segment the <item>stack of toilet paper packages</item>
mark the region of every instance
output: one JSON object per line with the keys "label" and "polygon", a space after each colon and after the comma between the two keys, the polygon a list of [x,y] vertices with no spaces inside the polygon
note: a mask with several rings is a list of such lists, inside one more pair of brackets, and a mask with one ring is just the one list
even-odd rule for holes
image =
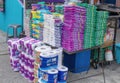
{"label": "stack of toilet paper packages", "polygon": [[83,32],[84,33],[86,18],[86,9],[82,7],[74,6],[65,6],[64,9],[64,26],[62,30],[62,47],[66,50],[70,52],[81,50],[83,49],[83,40],[84,36]]}
{"label": "stack of toilet paper packages", "polygon": [[28,37],[30,37],[30,18],[29,17],[25,17],[24,20],[24,25],[25,35]]}
{"label": "stack of toilet paper packages", "polygon": [[42,47],[38,47],[35,49],[36,57],[34,67],[34,74],[35,80],[34,78],[34,83],[55,83],[53,82],[57,83],[62,82],[62,83],[66,83],[67,74],[68,70],[68,68],[62,66],[62,48],[55,49],[51,49],[51,47],[47,46],[40,46]]}
{"label": "stack of toilet paper packages", "polygon": [[21,63],[20,68],[20,72],[24,77],[29,79],[31,81],[35,80],[34,79],[34,64],[35,58],[34,54],[35,56],[34,49],[38,46],[42,46],[43,44],[43,43],[39,41],[32,38],[29,38],[25,37],[27,38],[22,38],[19,40],[22,52],[21,51],[20,59],[21,57],[20,61],[20,65]]}
{"label": "stack of toilet paper packages", "polygon": [[97,7],[93,5],[86,4],[86,9],[87,11],[86,18],[87,16],[86,20],[86,24],[84,34],[84,49],[90,48],[95,46],[94,42],[95,43],[94,35],[95,37],[95,31],[96,17],[96,11]]}
{"label": "stack of toilet paper packages", "polygon": [[34,50],[37,46],[40,46],[45,45],[43,43],[39,41],[32,38],[26,37],[25,38],[17,39],[12,39],[8,40],[8,44],[10,55],[10,59],[11,65],[14,71],[19,71],[21,74],[23,76],[30,81],[33,81],[34,79],[34,64],[35,58],[34,53],[35,55]]}
{"label": "stack of toilet paper packages", "polygon": [[10,58],[10,63],[13,70],[14,71],[19,71],[19,64],[20,66],[19,61],[20,57],[20,53],[21,49],[20,51],[19,39],[12,39],[8,40],[8,46]]}
{"label": "stack of toilet paper packages", "polygon": [[58,13],[63,14],[64,12],[64,6],[62,5],[56,5],[55,7],[55,11]]}
{"label": "stack of toilet paper packages", "polygon": [[97,11],[97,15],[96,18],[97,16],[96,22],[95,35],[95,45],[97,46],[98,45],[102,45],[104,42],[104,37],[106,32],[107,26],[107,20],[109,13],[106,11]]}
{"label": "stack of toilet paper packages", "polygon": [[54,15],[48,14],[44,14],[44,23],[43,36],[43,42],[44,42],[52,46],[57,47],[61,47],[61,33],[62,25],[61,27],[62,22],[60,18],[55,18]]}
{"label": "stack of toilet paper packages", "polygon": [[33,8],[31,12],[32,16],[32,34],[33,38],[37,39],[42,41],[43,39],[43,29],[44,25],[43,27],[44,18],[43,14],[50,14],[50,11],[48,10],[42,9],[41,10],[39,6],[41,6],[39,4],[32,4],[32,8]]}
{"label": "stack of toilet paper packages", "polygon": [[31,11],[32,15],[32,37],[36,39],[42,39],[42,35],[41,37],[42,33],[43,28],[42,30],[43,27],[39,26],[40,21],[40,17],[38,13],[36,12],[38,11]]}
{"label": "stack of toilet paper packages", "polygon": [[37,10],[41,9],[40,8],[40,5],[38,4],[32,4],[31,7],[32,5],[32,9],[31,13],[32,19],[31,18],[32,23],[31,21],[32,29],[32,37],[36,39],[39,39],[41,34],[40,32],[41,28],[38,24],[40,23],[40,17],[37,12]]}

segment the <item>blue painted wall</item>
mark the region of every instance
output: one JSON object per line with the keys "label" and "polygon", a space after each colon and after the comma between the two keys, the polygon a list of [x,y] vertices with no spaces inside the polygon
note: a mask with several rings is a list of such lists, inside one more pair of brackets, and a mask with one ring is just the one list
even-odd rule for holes
{"label": "blue painted wall", "polygon": [[[18,0],[5,0],[5,12],[0,12],[0,30],[4,31],[5,32],[6,32],[9,24],[21,24],[22,25],[23,24],[22,19],[23,19],[22,14],[23,14],[22,11],[22,7],[19,3]],[[12,28],[10,31],[10,34],[12,34]],[[21,32],[21,29],[19,29],[19,32]]]}

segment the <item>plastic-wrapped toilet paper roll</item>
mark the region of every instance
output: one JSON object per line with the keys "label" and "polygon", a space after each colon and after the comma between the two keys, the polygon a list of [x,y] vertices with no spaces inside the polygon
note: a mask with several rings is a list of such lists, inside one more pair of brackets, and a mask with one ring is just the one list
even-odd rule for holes
{"label": "plastic-wrapped toilet paper roll", "polygon": [[26,53],[29,55],[34,55],[34,51],[31,49],[26,49]]}
{"label": "plastic-wrapped toilet paper roll", "polygon": [[67,78],[68,72],[68,68],[64,66],[60,66],[59,68],[58,66],[58,82],[62,83],[61,82],[67,83]]}
{"label": "plastic-wrapped toilet paper roll", "polygon": [[12,47],[12,43],[16,41],[20,41],[19,40],[18,38],[12,38],[14,39],[9,39],[7,43],[8,43],[8,46]]}
{"label": "plastic-wrapped toilet paper roll", "polygon": [[[40,65],[40,54],[43,53],[44,53],[51,50],[51,47],[47,46],[39,46],[41,47],[36,47],[35,50],[35,57],[34,70],[38,71],[38,69]],[[34,76],[35,75],[38,73],[34,72]],[[37,83],[38,82],[37,78],[33,81],[36,81],[37,79]]]}
{"label": "plastic-wrapped toilet paper roll", "polygon": [[24,74],[26,79],[29,78],[28,75],[28,68],[25,64],[24,69]]}
{"label": "plastic-wrapped toilet paper roll", "polygon": [[24,76],[24,66],[21,65],[20,70],[21,75]]}
{"label": "plastic-wrapped toilet paper roll", "polygon": [[24,42],[31,40],[33,38],[27,37],[26,37],[19,39],[19,41],[20,45],[24,47]]}
{"label": "plastic-wrapped toilet paper roll", "polygon": [[15,71],[19,71],[20,64],[19,63],[19,59],[17,58],[12,58],[13,70]]}
{"label": "plastic-wrapped toilet paper roll", "polygon": [[25,64],[25,53],[23,51],[21,54],[21,55],[22,60],[21,58],[22,62],[23,63]]}
{"label": "plastic-wrapped toilet paper roll", "polygon": [[29,66],[29,62],[28,64],[29,60],[28,62],[29,58],[29,54],[28,56],[25,52],[25,59],[24,57],[25,65],[28,66]]}
{"label": "plastic-wrapped toilet paper roll", "polygon": [[26,40],[22,43],[24,43],[24,47],[28,48],[27,47],[27,43],[28,43],[35,40],[36,39],[31,38],[28,40]]}
{"label": "plastic-wrapped toilet paper roll", "polygon": [[44,68],[49,67],[51,66],[52,58],[48,52],[46,53],[41,53],[40,56],[40,68]]}
{"label": "plastic-wrapped toilet paper roll", "polygon": [[15,58],[19,58],[19,56],[20,52],[18,50],[12,49],[10,51],[11,56]]}
{"label": "plastic-wrapped toilet paper roll", "polygon": [[34,79],[34,69],[28,68],[28,76],[30,81],[33,81]]}
{"label": "plastic-wrapped toilet paper roll", "polygon": [[34,67],[34,63],[35,59],[30,55],[29,54],[28,65],[32,70]]}
{"label": "plastic-wrapped toilet paper roll", "polygon": [[45,46],[42,46],[35,48],[36,56],[40,56],[40,53],[44,53],[51,50],[51,47],[47,46],[43,45]]}
{"label": "plastic-wrapped toilet paper roll", "polygon": [[39,42],[39,40],[32,40],[32,41],[27,43],[27,48],[32,49],[30,48],[31,46],[31,45],[37,42]]}
{"label": "plastic-wrapped toilet paper roll", "polygon": [[59,48],[54,50],[57,52],[58,58],[58,66],[62,66],[63,56],[62,52],[63,54],[63,48]]}
{"label": "plastic-wrapped toilet paper roll", "polygon": [[47,68],[43,69],[39,68],[38,72],[39,70],[38,76],[39,74],[39,83],[49,83],[47,82],[48,80],[48,70],[51,70],[51,68]]}
{"label": "plastic-wrapped toilet paper roll", "polygon": [[56,50],[51,50],[53,51],[48,52],[51,58],[51,63],[50,61],[51,66],[58,66],[58,55]]}
{"label": "plastic-wrapped toilet paper roll", "polygon": [[13,49],[21,51],[20,50],[20,46],[19,41],[15,41],[11,43],[12,50]]}
{"label": "plastic-wrapped toilet paper roll", "polygon": [[38,40],[34,40],[32,41],[27,44],[27,48],[34,50],[37,46],[39,46],[43,45],[43,42],[42,42]]}
{"label": "plastic-wrapped toilet paper roll", "polygon": [[56,50],[52,49],[52,50],[47,53],[52,57],[58,56]]}
{"label": "plastic-wrapped toilet paper roll", "polygon": [[54,69],[50,69],[52,70],[48,70],[48,79],[47,83],[57,83],[58,75],[58,70]]}

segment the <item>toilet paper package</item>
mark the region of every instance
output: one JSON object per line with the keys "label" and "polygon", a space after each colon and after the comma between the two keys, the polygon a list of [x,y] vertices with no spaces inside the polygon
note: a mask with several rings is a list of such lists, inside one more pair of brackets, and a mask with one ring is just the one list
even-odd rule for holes
{"label": "toilet paper package", "polygon": [[28,68],[28,76],[30,81],[33,81],[34,79],[34,70],[30,68]]}
{"label": "toilet paper package", "polygon": [[23,43],[26,41],[28,41],[32,38],[28,37],[23,37],[25,38],[21,38],[19,41],[20,45],[24,47],[25,44]]}
{"label": "toilet paper package", "polygon": [[29,78],[28,75],[28,68],[25,64],[24,67],[24,76],[27,80]]}
{"label": "toilet paper package", "polygon": [[57,51],[52,50],[52,51],[45,53],[41,53],[40,56],[41,63],[40,64],[40,68],[45,68],[53,66],[57,66],[58,62],[58,56],[56,52]]}
{"label": "toilet paper package", "polygon": [[38,46],[44,45],[43,44],[41,41],[37,40],[33,40],[27,43],[27,48],[31,49],[32,50],[33,50]]}
{"label": "toilet paper package", "polygon": [[38,54],[35,56],[37,56],[41,55],[37,53],[43,53],[44,53],[51,50],[51,47],[50,46],[42,45],[44,46],[40,46],[36,48],[35,47],[35,52]]}
{"label": "toilet paper package", "polygon": [[28,68],[29,66],[32,70],[34,68],[34,64],[35,58],[34,60],[33,56],[29,55],[28,62]]}
{"label": "toilet paper package", "polygon": [[9,39],[8,42],[7,40],[8,46],[12,47],[12,43],[15,42],[16,42],[20,39],[16,38],[12,38],[14,39]]}
{"label": "toilet paper package", "polygon": [[35,49],[35,57],[38,57],[36,58],[35,58],[37,62],[37,58],[39,58],[40,54],[40,53],[44,53],[51,50],[51,47],[44,45],[36,48]]}
{"label": "toilet paper package", "polygon": [[53,82],[57,83],[58,79],[58,70],[54,69],[50,69],[52,70],[48,70],[48,81],[46,82],[51,83],[55,83]]}
{"label": "toilet paper package", "polygon": [[[36,76],[35,78],[34,81],[37,81],[38,82],[37,78],[38,79],[38,73],[36,71],[38,71],[39,68],[40,67],[40,54],[43,53],[47,52],[51,50],[51,47],[47,46],[46,45],[40,46],[35,48],[35,57],[34,58],[35,58],[35,62],[34,62],[34,76]],[[36,75],[37,75],[37,76]]]}
{"label": "toilet paper package", "polygon": [[15,58],[19,58],[20,51],[19,51],[15,49],[12,49],[11,47],[10,52],[10,56]]}
{"label": "toilet paper package", "polygon": [[41,70],[41,78],[39,79],[39,83],[55,83],[53,82],[57,83],[58,75],[58,70],[54,69],[50,69],[48,70]]}
{"label": "toilet paper package", "polygon": [[84,33],[86,20],[86,9],[82,7],[76,6],[65,6],[64,11],[64,25],[62,29],[62,47],[66,50],[70,52],[81,50],[83,49],[83,39],[84,35],[80,35]]}
{"label": "toilet paper package", "polygon": [[65,82],[63,83],[67,83],[67,78],[68,72],[68,68],[64,66],[60,66],[59,68],[58,66],[58,82],[60,83]]}
{"label": "toilet paper package", "polygon": [[20,72],[24,78],[25,77],[27,79],[29,79],[29,81],[33,81],[34,77],[34,71],[33,73],[34,67],[34,58],[30,55],[29,55],[26,53],[22,52],[20,56],[21,57],[20,64],[21,65],[20,68]]}
{"label": "toilet paper package", "polygon": [[[43,42],[26,37],[21,39],[20,39],[15,42],[10,44],[9,42],[10,61],[11,65],[14,71],[19,71],[22,76],[27,79],[31,82],[38,82],[38,80],[41,76],[41,71],[43,74],[43,72],[47,74],[45,75],[51,76],[50,78],[48,78],[47,82],[51,82],[56,81],[52,76],[51,73],[49,75],[48,70],[53,69],[57,69],[58,64],[62,64],[62,58],[59,57],[62,57],[62,48],[55,49],[51,49],[51,47],[49,46],[44,45]],[[20,45],[18,47],[14,46],[16,45]],[[61,61],[59,62],[58,63],[58,58]],[[19,50],[15,48],[20,48]],[[28,38],[29,40],[29,41],[27,40]],[[54,33],[53,31],[52,33]]]}
{"label": "toilet paper package", "polygon": [[26,53],[29,55],[33,55],[31,56],[35,55],[34,52],[34,50],[30,49],[26,49]]}
{"label": "toilet paper package", "polygon": [[10,58],[10,63],[13,70],[14,71],[19,71],[19,66],[20,66],[19,62],[20,56],[20,50],[19,39],[15,38],[13,39],[9,39],[8,42],[8,47]]}
{"label": "toilet paper package", "polygon": [[62,24],[61,26],[62,22],[60,19],[61,18],[54,18],[54,15],[48,14],[44,14],[44,23],[43,36],[43,41],[46,43],[55,47],[60,47],[61,45],[61,34]]}
{"label": "toilet paper package", "polygon": [[12,49],[14,49],[20,51],[20,46],[19,41],[13,41],[11,44]]}
{"label": "toilet paper package", "polygon": [[[35,62],[36,58],[35,60],[36,57],[35,56],[36,51],[35,50],[36,47],[41,47],[41,48],[40,52],[45,52],[47,51],[43,50],[44,48],[48,49],[52,49],[50,47],[46,46],[40,41],[33,39],[34,38],[24,37],[26,38],[16,39],[12,39],[8,41],[8,45],[10,57],[10,64],[13,70],[15,71],[19,71],[22,76],[27,79],[31,82],[35,79],[37,78],[34,78],[34,69],[36,69]],[[37,66],[38,67],[37,69],[38,71],[39,66],[40,67],[38,63],[39,63],[38,61]],[[38,55],[38,60],[40,60],[40,56],[39,58],[40,55]],[[39,50],[38,51],[39,53]]]}
{"label": "toilet paper package", "polygon": [[19,67],[20,63],[19,65],[19,59],[14,58],[10,59],[12,60],[12,63],[13,71],[19,71]]}
{"label": "toilet paper package", "polygon": [[59,48],[53,50],[57,53],[55,54],[58,55],[58,66],[61,66],[62,65],[63,57],[62,52],[63,54],[63,48],[59,47]]}
{"label": "toilet paper package", "polygon": [[35,39],[31,38],[28,40],[26,40],[22,41],[24,45],[24,47],[28,48],[27,45],[29,43],[33,41],[37,41]]}

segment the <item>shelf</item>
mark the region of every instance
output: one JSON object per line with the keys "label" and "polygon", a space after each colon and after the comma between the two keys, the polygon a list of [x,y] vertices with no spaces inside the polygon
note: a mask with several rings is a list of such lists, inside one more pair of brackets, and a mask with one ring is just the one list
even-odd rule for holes
{"label": "shelf", "polygon": [[77,51],[70,52],[64,49],[63,51],[67,53],[68,54],[73,54],[87,50],[97,49],[100,48],[104,48],[110,46],[111,46],[115,43],[111,40],[109,41],[107,41],[103,44],[99,46],[97,46],[90,48],[85,49]]}
{"label": "shelf", "polygon": [[62,50],[68,54],[74,54],[80,52],[87,50],[96,49],[101,47],[101,44],[100,46],[96,46],[91,48],[84,49],[76,51],[70,52],[64,49]]}

